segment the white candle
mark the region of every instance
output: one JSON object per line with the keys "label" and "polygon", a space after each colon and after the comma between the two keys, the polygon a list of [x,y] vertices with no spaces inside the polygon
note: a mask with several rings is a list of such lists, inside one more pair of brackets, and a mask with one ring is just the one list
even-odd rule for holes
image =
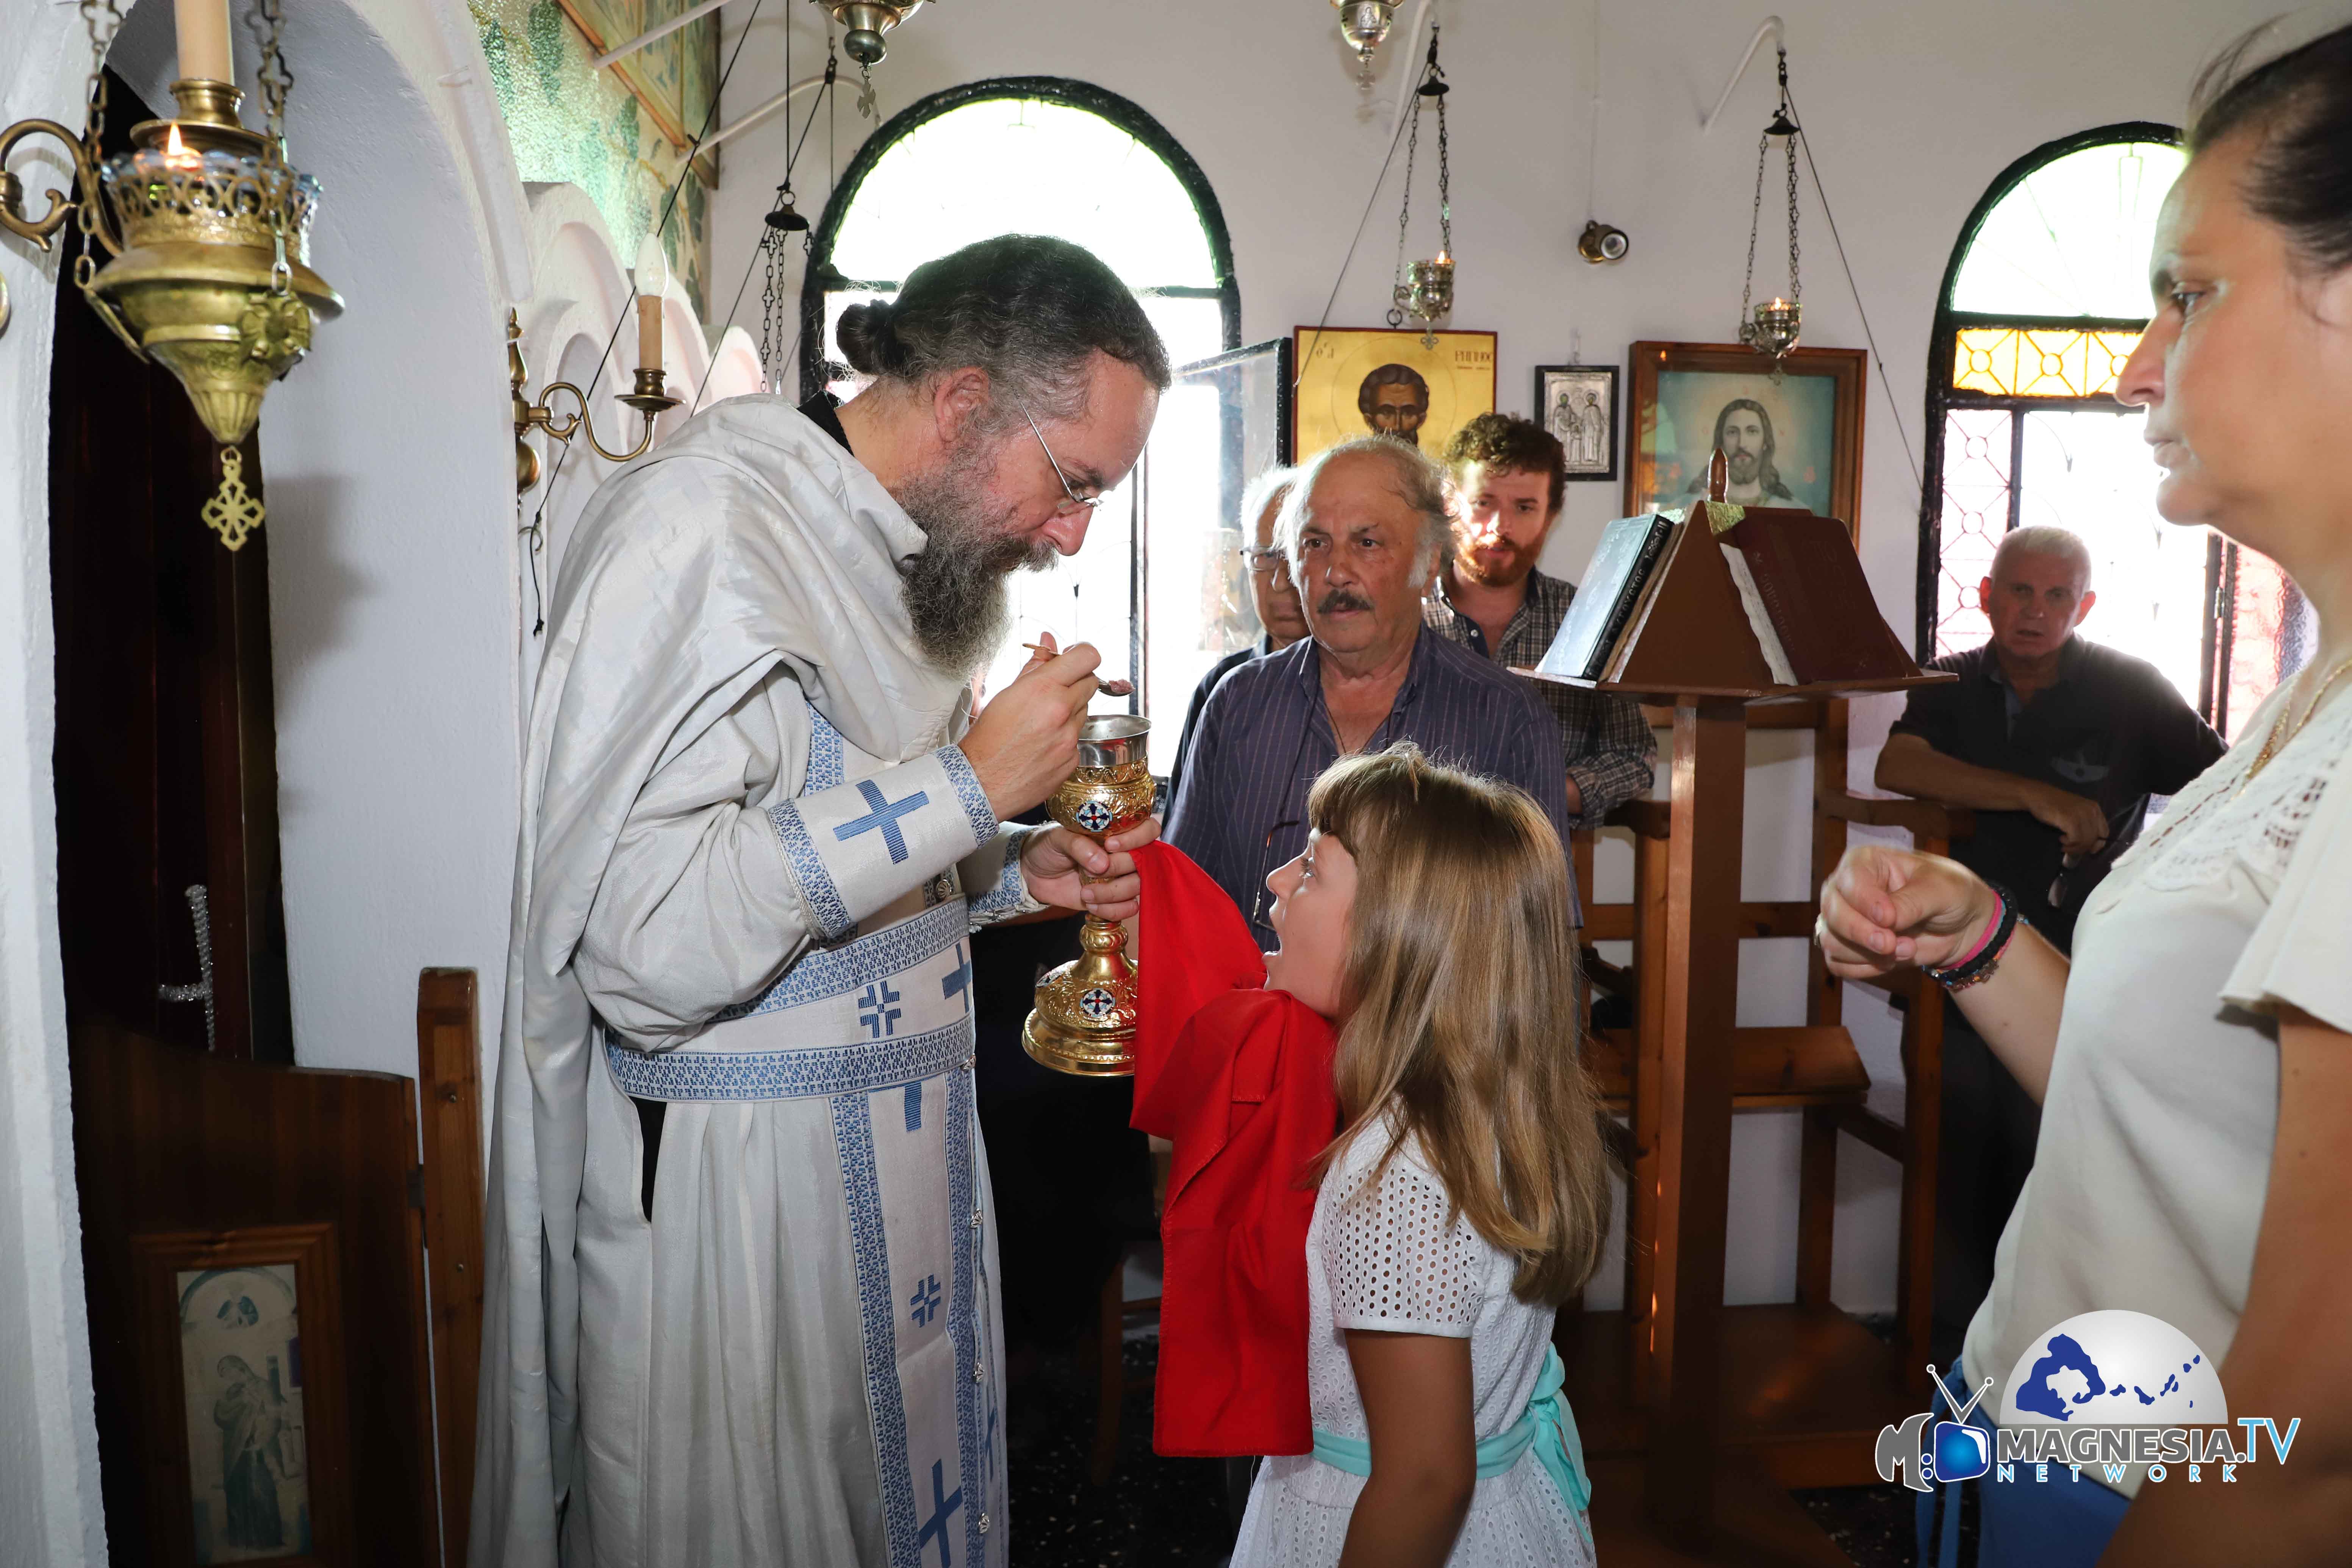
{"label": "white candle", "polygon": [[662,331],[662,310],[670,271],[658,235],[648,235],[639,248],[635,270],[639,333],[639,368],[658,369],[663,364]]}
{"label": "white candle", "polygon": [[173,0],[177,39],[179,75],[183,79],[205,79],[234,83],[235,78],[228,0]]}

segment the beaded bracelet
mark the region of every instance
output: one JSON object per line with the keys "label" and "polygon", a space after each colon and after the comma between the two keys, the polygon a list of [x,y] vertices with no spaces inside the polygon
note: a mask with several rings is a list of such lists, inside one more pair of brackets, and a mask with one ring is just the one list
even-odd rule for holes
{"label": "beaded bracelet", "polygon": [[1949,992],[1958,992],[1992,977],[2019,925],[2025,923],[2009,892],[1998,884],[1987,883],[2000,904],[1997,917],[1986,934],[1966,958],[1947,968],[1924,967],[1922,971]]}

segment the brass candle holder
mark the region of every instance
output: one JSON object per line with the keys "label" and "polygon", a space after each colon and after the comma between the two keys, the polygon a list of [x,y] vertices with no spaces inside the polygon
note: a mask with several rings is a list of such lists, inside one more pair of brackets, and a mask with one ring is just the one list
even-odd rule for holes
{"label": "brass candle holder", "polygon": [[[1024,1026],[1023,1040],[1029,1056],[1046,1067],[1076,1076],[1132,1077],[1138,1003],[1136,973],[1121,926],[1088,913],[1081,929],[1082,956],[1050,972],[1036,987],[1034,1008]],[[1155,787],[1144,752],[1150,721],[1129,714],[1088,717],[1080,731],[1080,766],[1049,798],[1046,808],[1059,826],[1098,842],[1143,822],[1151,814]]]}

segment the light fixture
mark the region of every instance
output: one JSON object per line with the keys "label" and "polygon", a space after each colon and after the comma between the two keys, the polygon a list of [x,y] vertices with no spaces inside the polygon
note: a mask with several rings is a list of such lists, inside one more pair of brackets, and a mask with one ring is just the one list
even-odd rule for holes
{"label": "light fixture", "polygon": [[[1778,49],[1779,100],[1774,117],[1760,135],[1746,277],[1738,331],[1739,341],[1772,359],[1774,378],[1780,376],[1781,361],[1799,344],[1801,329],[1797,158],[1796,140],[1801,132],[1792,116],[1789,94],[1786,48]],[[1782,142],[1786,162],[1789,293],[1750,307],[1764,177],[1770,144],[1776,137]]]}
{"label": "light fixture", "polygon": [[1339,13],[1340,37],[1359,56],[1360,82],[1368,88],[1373,77],[1375,51],[1391,32],[1397,0],[1330,0]]}
{"label": "light fixture", "polygon": [[925,0],[815,0],[845,31],[843,47],[853,61],[864,68],[881,63],[887,52],[884,36],[919,12]]}
{"label": "light fixture", "polygon": [[319,199],[318,184],[286,162],[283,121],[291,79],[281,49],[282,0],[256,0],[262,42],[259,79],[267,113],[265,133],[248,132],[237,118],[226,0],[183,0],[175,8],[182,79],[171,86],[179,116],[133,127],[134,151],[106,159],[100,153],[107,102],[103,66],[121,14],[115,0],[82,6],[93,53],[84,127],[79,137],[56,121],[28,118],[0,132],[0,161],[22,139],[42,133],[65,144],[74,165],[74,195],[47,191],[47,209],[38,220],[27,216],[19,178],[0,169],[0,225],[44,250],[71,215],[82,238],[72,276],[90,305],[138,358],[161,362],[179,380],[208,432],[222,447],[223,483],[203,514],[228,549],[237,549],[264,515],[241,479],[242,457],[234,449],[254,428],[267,389],[308,354],[314,318],[332,318],[343,309],[340,295],[308,267],[308,230]]}
{"label": "light fixture", "polygon": [[[1444,101],[1449,89],[1439,63],[1439,27],[1433,22],[1423,76],[1414,96],[1400,222],[1397,261],[1387,320],[1392,328],[1402,327],[1408,317],[1423,324],[1423,345],[1432,350],[1436,346],[1435,327],[1449,316],[1454,301],[1454,260],[1451,250],[1449,147]],[[1411,188],[1423,106],[1434,103],[1437,121],[1441,246],[1435,258],[1405,263],[1404,258],[1409,229]]]}
{"label": "light fixture", "polygon": [[[658,235],[648,235],[639,248],[635,278],[638,317],[638,363],[632,391],[614,399],[641,416],[644,424],[637,443],[626,452],[608,451],[596,437],[583,392],[568,381],[548,384],[534,405],[524,391],[529,373],[520,348],[520,331],[514,310],[509,310],[507,334],[511,409],[516,434],[517,494],[528,491],[538,482],[541,470],[540,456],[525,438],[534,427],[567,445],[576,434],[584,434],[591,447],[609,462],[625,463],[643,455],[651,447],[656,417],[683,401],[665,392],[662,310],[668,281],[667,259]],[[570,393],[576,408],[570,416],[558,416],[551,407],[557,393]]]}
{"label": "light fixture", "polygon": [[1578,252],[1587,261],[1595,265],[1620,260],[1630,249],[1630,240],[1622,230],[1594,219],[1589,220],[1578,241]]}

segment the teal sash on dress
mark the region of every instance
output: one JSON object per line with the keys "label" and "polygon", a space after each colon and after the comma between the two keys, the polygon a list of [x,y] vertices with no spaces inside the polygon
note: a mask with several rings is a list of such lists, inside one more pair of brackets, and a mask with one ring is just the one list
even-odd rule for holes
{"label": "teal sash on dress", "polygon": [[[1554,1348],[1549,1347],[1528,1405],[1509,1428],[1475,1445],[1476,1476],[1482,1480],[1507,1473],[1530,1447],[1553,1482],[1590,1547],[1592,1542],[1583,1516],[1590,1505],[1591,1488],[1572,1410],[1561,1394],[1565,1379],[1563,1366]],[[1313,1458],[1347,1473],[1367,1478],[1372,1470],[1370,1441],[1339,1436],[1318,1427],[1314,1430]]]}

